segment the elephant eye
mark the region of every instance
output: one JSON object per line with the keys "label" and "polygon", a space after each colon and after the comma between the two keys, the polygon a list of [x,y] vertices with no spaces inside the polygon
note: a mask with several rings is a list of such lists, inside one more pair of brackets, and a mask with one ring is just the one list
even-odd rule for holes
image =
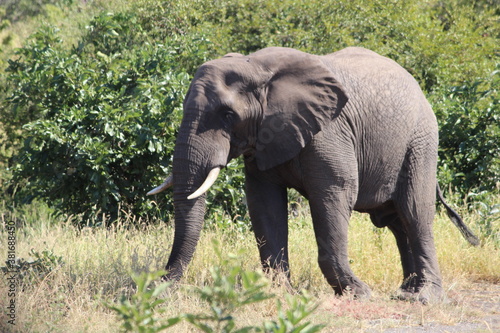
{"label": "elephant eye", "polygon": [[236,115],[234,111],[230,109],[228,109],[224,111],[223,118],[223,122],[227,125],[228,125],[232,124],[236,117]]}

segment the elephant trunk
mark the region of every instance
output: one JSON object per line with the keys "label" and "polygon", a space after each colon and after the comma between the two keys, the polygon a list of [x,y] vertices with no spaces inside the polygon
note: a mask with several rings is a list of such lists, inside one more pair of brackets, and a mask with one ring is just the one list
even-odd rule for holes
{"label": "elephant trunk", "polygon": [[[218,174],[209,171],[225,165],[227,161],[227,154],[221,147],[227,146],[212,138],[207,138],[197,134],[196,127],[192,125],[197,122],[185,118],[181,126],[174,153],[173,168],[174,201],[175,211],[175,231],[173,247],[166,267],[167,273],[166,279],[177,280],[181,278],[184,269],[192,259],[200,235],[204,220],[206,191],[207,183],[206,179],[208,175],[214,181]],[[204,191],[197,190],[204,187]]]}
{"label": "elephant trunk", "polygon": [[166,267],[167,273],[166,279],[171,280],[179,280],[182,276],[184,269],[192,259],[197,243],[199,239],[203,223],[205,208],[205,195],[193,200],[189,200],[186,198],[178,200],[174,200],[175,208],[175,235],[172,250]]}

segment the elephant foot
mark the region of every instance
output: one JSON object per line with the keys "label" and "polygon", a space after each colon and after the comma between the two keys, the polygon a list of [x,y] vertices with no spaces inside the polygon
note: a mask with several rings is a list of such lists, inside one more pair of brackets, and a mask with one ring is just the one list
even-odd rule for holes
{"label": "elephant foot", "polygon": [[419,302],[425,305],[432,303],[440,303],[444,301],[445,297],[444,292],[442,288],[441,283],[432,282],[428,281],[424,281],[415,275],[413,275],[406,279],[402,285],[393,297],[395,299],[407,301],[412,302]]}
{"label": "elephant foot", "polygon": [[394,299],[406,301],[411,302],[419,302],[425,305],[445,302],[445,298],[442,292],[442,288],[430,287],[425,287],[416,292],[408,291],[400,288],[392,298]]}
{"label": "elephant foot", "polygon": [[363,282],[357,279],[349,279],[349,281],[345,283],[341,283],[342,288],[337,285],[332,285],[333,289],[337,295],[347,295],[351,296],[355,299],[360,300],[368,300],[371,296],[371,291],[370,287]]}
{"label": "elephant foot", "polygon": [[167,271],[167,274],[161,276],[161,281],[164,282],[173,282],[173,283],[177,282],[181,279],[182,275],[182,271],[180,274],[174,270],[170,270],[172,271]]}

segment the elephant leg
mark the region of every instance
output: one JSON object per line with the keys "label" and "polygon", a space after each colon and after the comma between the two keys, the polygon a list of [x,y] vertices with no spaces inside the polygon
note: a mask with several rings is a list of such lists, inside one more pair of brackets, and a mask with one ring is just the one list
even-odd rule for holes
{"label": "elephant leg", "polygon": [[410,176],[401,184],[400,191],[398,196],[399,200],[396,204],[399,214],[404,226],[413,257],[414,263],[414,277],[411,282],[403,286],[403,298],[416,297],[423,303],[433,300],[439,300],[443,295],[442,282],[437,257],[432,228],[435,211],[435,187],[436,181],[434,176],[436,172],[434,163],[420,161],[416,158],[424,154],[415,154],[412,159],[412,167],[408,168],[407,173]]}
{"label": "elephant leg", "polygon": [[392,204],[388,207],[385,207],[381,210],[370,212],[370,217],[374,225],[378,227],[388,227],[395,237],[398,248],[400,253],[400,257],[403,271],[403,282],[401,289],[405,290],[409,288],[412,281],[415,281],[412,278],[415,272],[415,265],[413,256],[405,227],[397,212],[395,210]]}
{"label": "elephant leg", "polygon": [[412,282],[414,282],[413,276],[414,276],[416,270],[413,255],[406,232],[402,223],[397,217],[394,223],[388,225],[388,227],[394,235],[396,240],[400,255],[403,272],[403,283],[399,289],[406,290],[412,287]]}
{"label": "elephant leg", "polygon": [[288,232],[287,189],[276,184],[263,180],[263,177],[257,177],[247,171],[246,174],[246,191],[247,203],[254,232],[259,249],[261,262],[265,271],[268,272],[272,269],[282,272],[289,278],[288,240]]}
{"label": "elephant leg", "polygon": [[340,295],[348,291],[358,298],[369,298],[371,294],[370,288],[355,276],[350,267],[348,256],[348,224],[351,213],[350,209],[344,206],[349,200],[345,197],[346,193],[345,189],[338,189],[334,196],[319,198],[310,197],[310,205],[316,239],[318,247],[318,262],[323,274],[336,293]]}
{"label": "elephant leg", "polygon": [[[333,288],[336,294],[342,294],[347,291],[358,298],[369,298],[371,294],[370,288],[358,278],[354,274],[350,267],[348,255],[348,226],[350,217],[358,196],[358,165],[351,135],[337,135],[333,138],[319,135],[301,152],[300,159],[305,192],[309,201],[314,230],[318,248],[318,262],[321,270],[327,281]],[[343,133],[343,128],[331,128],[332,132]]]}
{"label": "elephant leg", "polygon": [[433,207],[428,206],[427,208],[416,209],[416,211],[421,210],[422,212],[410,217],[410,212],[406,210],[408,235],[407,240],[410,248],[406,251],[410,251],[413,257],[413,272],[406,279],[401,288],[402,293],[401,297],[405,299],[418,297],[418,299],[424,303],[441,298],[443,294],[441,278],[432,231],[432,220],[428,211],[434,211]]}

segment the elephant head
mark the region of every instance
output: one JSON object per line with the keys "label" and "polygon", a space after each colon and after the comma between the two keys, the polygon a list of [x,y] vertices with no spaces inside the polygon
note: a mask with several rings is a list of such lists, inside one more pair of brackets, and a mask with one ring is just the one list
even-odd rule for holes
{"label": "elephant head", "polygon": [[319,57],[291,49],[277,48],[268,48],[246,56],[232,53],[222,58],[205,63],[197,70],[184,101],[184,113],[176,143],[173,161],[173,173],[162,185],[147,194],[157,194],[173,184],[174,190],[175,220],[175,232],[173,248],[167,265],[168,279],[179,279],[193,255],[202,227],[205,208],[205,193],[215,180],[220,169],[226,166],[229,160],[243,154],[246,160],[255,163],[260,170],[268,170],[291,159],[320,131],[337,116],[347,101],[346,93]]}

